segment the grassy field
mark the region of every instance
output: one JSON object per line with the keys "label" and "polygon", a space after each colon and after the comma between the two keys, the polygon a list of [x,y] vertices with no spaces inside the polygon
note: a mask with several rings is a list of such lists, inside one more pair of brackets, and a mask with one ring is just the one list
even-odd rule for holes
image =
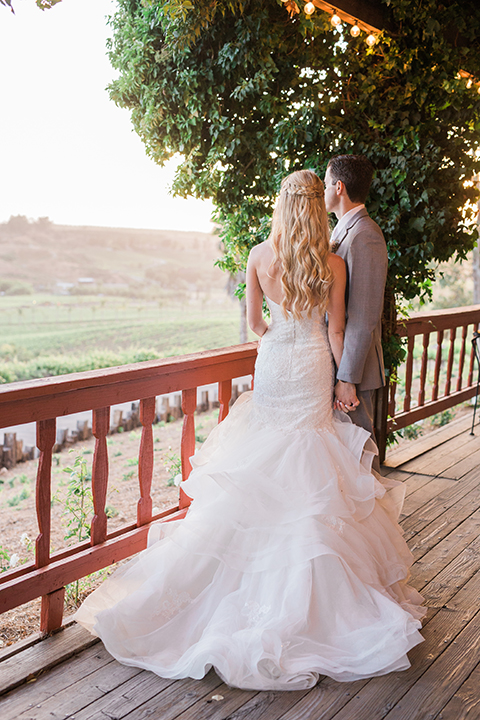
{"label": "grassy field", "polygon": [[57,226],[45,221],[30,222],[23,218],[14,218],[0,226],[0,381],[7,382],[97,368],[227,346],[239,343],[240,310],[238,301],[230,297],[226,289],[227,277],[214,263],[221,253],[217,236],[202,233]]}

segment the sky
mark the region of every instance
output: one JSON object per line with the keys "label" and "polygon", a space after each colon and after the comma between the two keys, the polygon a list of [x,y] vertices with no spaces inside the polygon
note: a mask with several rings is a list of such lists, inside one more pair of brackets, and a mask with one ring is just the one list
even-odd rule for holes
{"label": "sky", "polygon": [[6,222],[11,215],[25,215],[31,219],[47,216],[57,224],[210,231],[212,204],[198,200],[174,198],[167,192],[177,164],[173,160],[162,169],[146,156],[143,144],[133,130],[128,110],[118,108],[109,98],[105,88],[116,76],[106,55],[105,42],[111,32],[105,19],[115,11],[115,0],[64,0],[50,10],[40,11],[33,0],[14,0],[15,15],[0,4],[0,222]]}

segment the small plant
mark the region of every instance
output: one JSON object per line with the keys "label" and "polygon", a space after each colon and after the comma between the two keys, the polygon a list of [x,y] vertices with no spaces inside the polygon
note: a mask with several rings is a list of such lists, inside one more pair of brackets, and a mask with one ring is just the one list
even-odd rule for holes
{"label": "small plant", "polygon": [[140,438],[141,436],[141,432],[135,431],[131,431],[129,434],[129,439],[132,440],[136,440]]}
{"label": "small plant", "polygon": [[[72,467],[64,468],[64,472],[70,474],[67,490],[64,515],[68,516],[67,525],[68,530],[64,538],[66,542],[73,538],[80,542],[90,538],[90,519],[93,512],[93,498],[90,485],[91,479],[91,473],[88,469],[84,455],[81,453],[76,456]],[[80,581],[76,580],[67,587],[67,595],[77,606],[80,592]]]}
{"label": "small plant", "polygon": [[431,422],[434,427],[442,427],[447,424],[453,419],[454,415],[454,411],[450,409],[443,410],[444,411],[433,416]]}
{"label": "small plant", "polygon": [[114,452],[114,457],[118,457],[123,455],[123,454],[120,450],[115,453]]}
{"label": "small plant", "polygon": [[90,538],[90,528],[89,519],[93,512],[93,499],[90,486],[91,478],[91,474],[88,469],[83,454],[78,454],[75,458],[73,466],[64,468],[63,472],[70,474],[70,478],[68,483],[64,514],[69,516],[67,523],[68,532],[63,539],[67,540],[74,538],[79,542]]}
{"label": "small plant", "polygon": [[25,474],[21,474],[19,479],[22,484],[28,483],[29,481],[29,479],[27,475]]}
{"label": "small plant", "polygon": [[11,566],[10,565],[10,557],[6,550],[0,545],[0,572],[4,572],[8,570]]}
{"label": "small plant", "polygon": [[8,483],[10,488],[13,488],[15,484],[15,482],[17,478],[17,476],[15,476],[9,480]]}
{"label": "small plant", "polygon": [[127,459],[127,463],[125,463],[129,466],[137,466],[139,462],[139,458],[137,457],[133,458]]}
{"label": "small plant", "polygon": [[423,435],[423,429],[419,425],[413,424],[412,425],[405,427],[403,433],[403,437],[409,440],[414,440]]}
{"label": "small plant", "polygon": [[105,509],[105,511],[107,518],[112,518],[118,516],[119,512],[115,507],[111,505],[107,505]]}
{"label": "small plant", "polygon": [[135,475],[135,471],[133,470],[132,470],[122,475],[122,481],[128,481]]}
{"label": "small plant", "polygon": [[167,482],[167,486],[179,485],[182,476],[181,473],[182,473],[181,460],[179,456],[175,453],[170,452],[165,455],[164,465],[169,475]]}
{"label": "small plant", "polygon": [[7,505],[10,507],[14,507],[18,505],[24,500],[28,498],[30,494],[28,489],[27,488],[23,488],[19,495],[14,496],[8,500],[7,501]]}

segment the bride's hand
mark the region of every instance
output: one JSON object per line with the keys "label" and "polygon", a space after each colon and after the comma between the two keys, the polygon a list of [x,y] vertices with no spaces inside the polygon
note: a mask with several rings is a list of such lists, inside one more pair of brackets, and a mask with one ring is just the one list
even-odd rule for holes
{"label": "bride's hand", "polygon": [[357,399],[355,384],[350,383],[339,380],[335,386],[334,399],[334,409],[336,409],[348,413],[356,409],[361,402]]}

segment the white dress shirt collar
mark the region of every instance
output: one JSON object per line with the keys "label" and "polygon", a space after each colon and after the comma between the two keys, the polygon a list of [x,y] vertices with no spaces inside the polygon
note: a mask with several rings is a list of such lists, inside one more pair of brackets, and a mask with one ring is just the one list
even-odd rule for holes
{"label": "white dress shirt collar", "polygon": [[333,231],[331,237],[331,242],[338,240],[352,217],[361,210],[366,208],[364,204],[356,205],[356,206],[350,210],[346,212],[338,222]]}

